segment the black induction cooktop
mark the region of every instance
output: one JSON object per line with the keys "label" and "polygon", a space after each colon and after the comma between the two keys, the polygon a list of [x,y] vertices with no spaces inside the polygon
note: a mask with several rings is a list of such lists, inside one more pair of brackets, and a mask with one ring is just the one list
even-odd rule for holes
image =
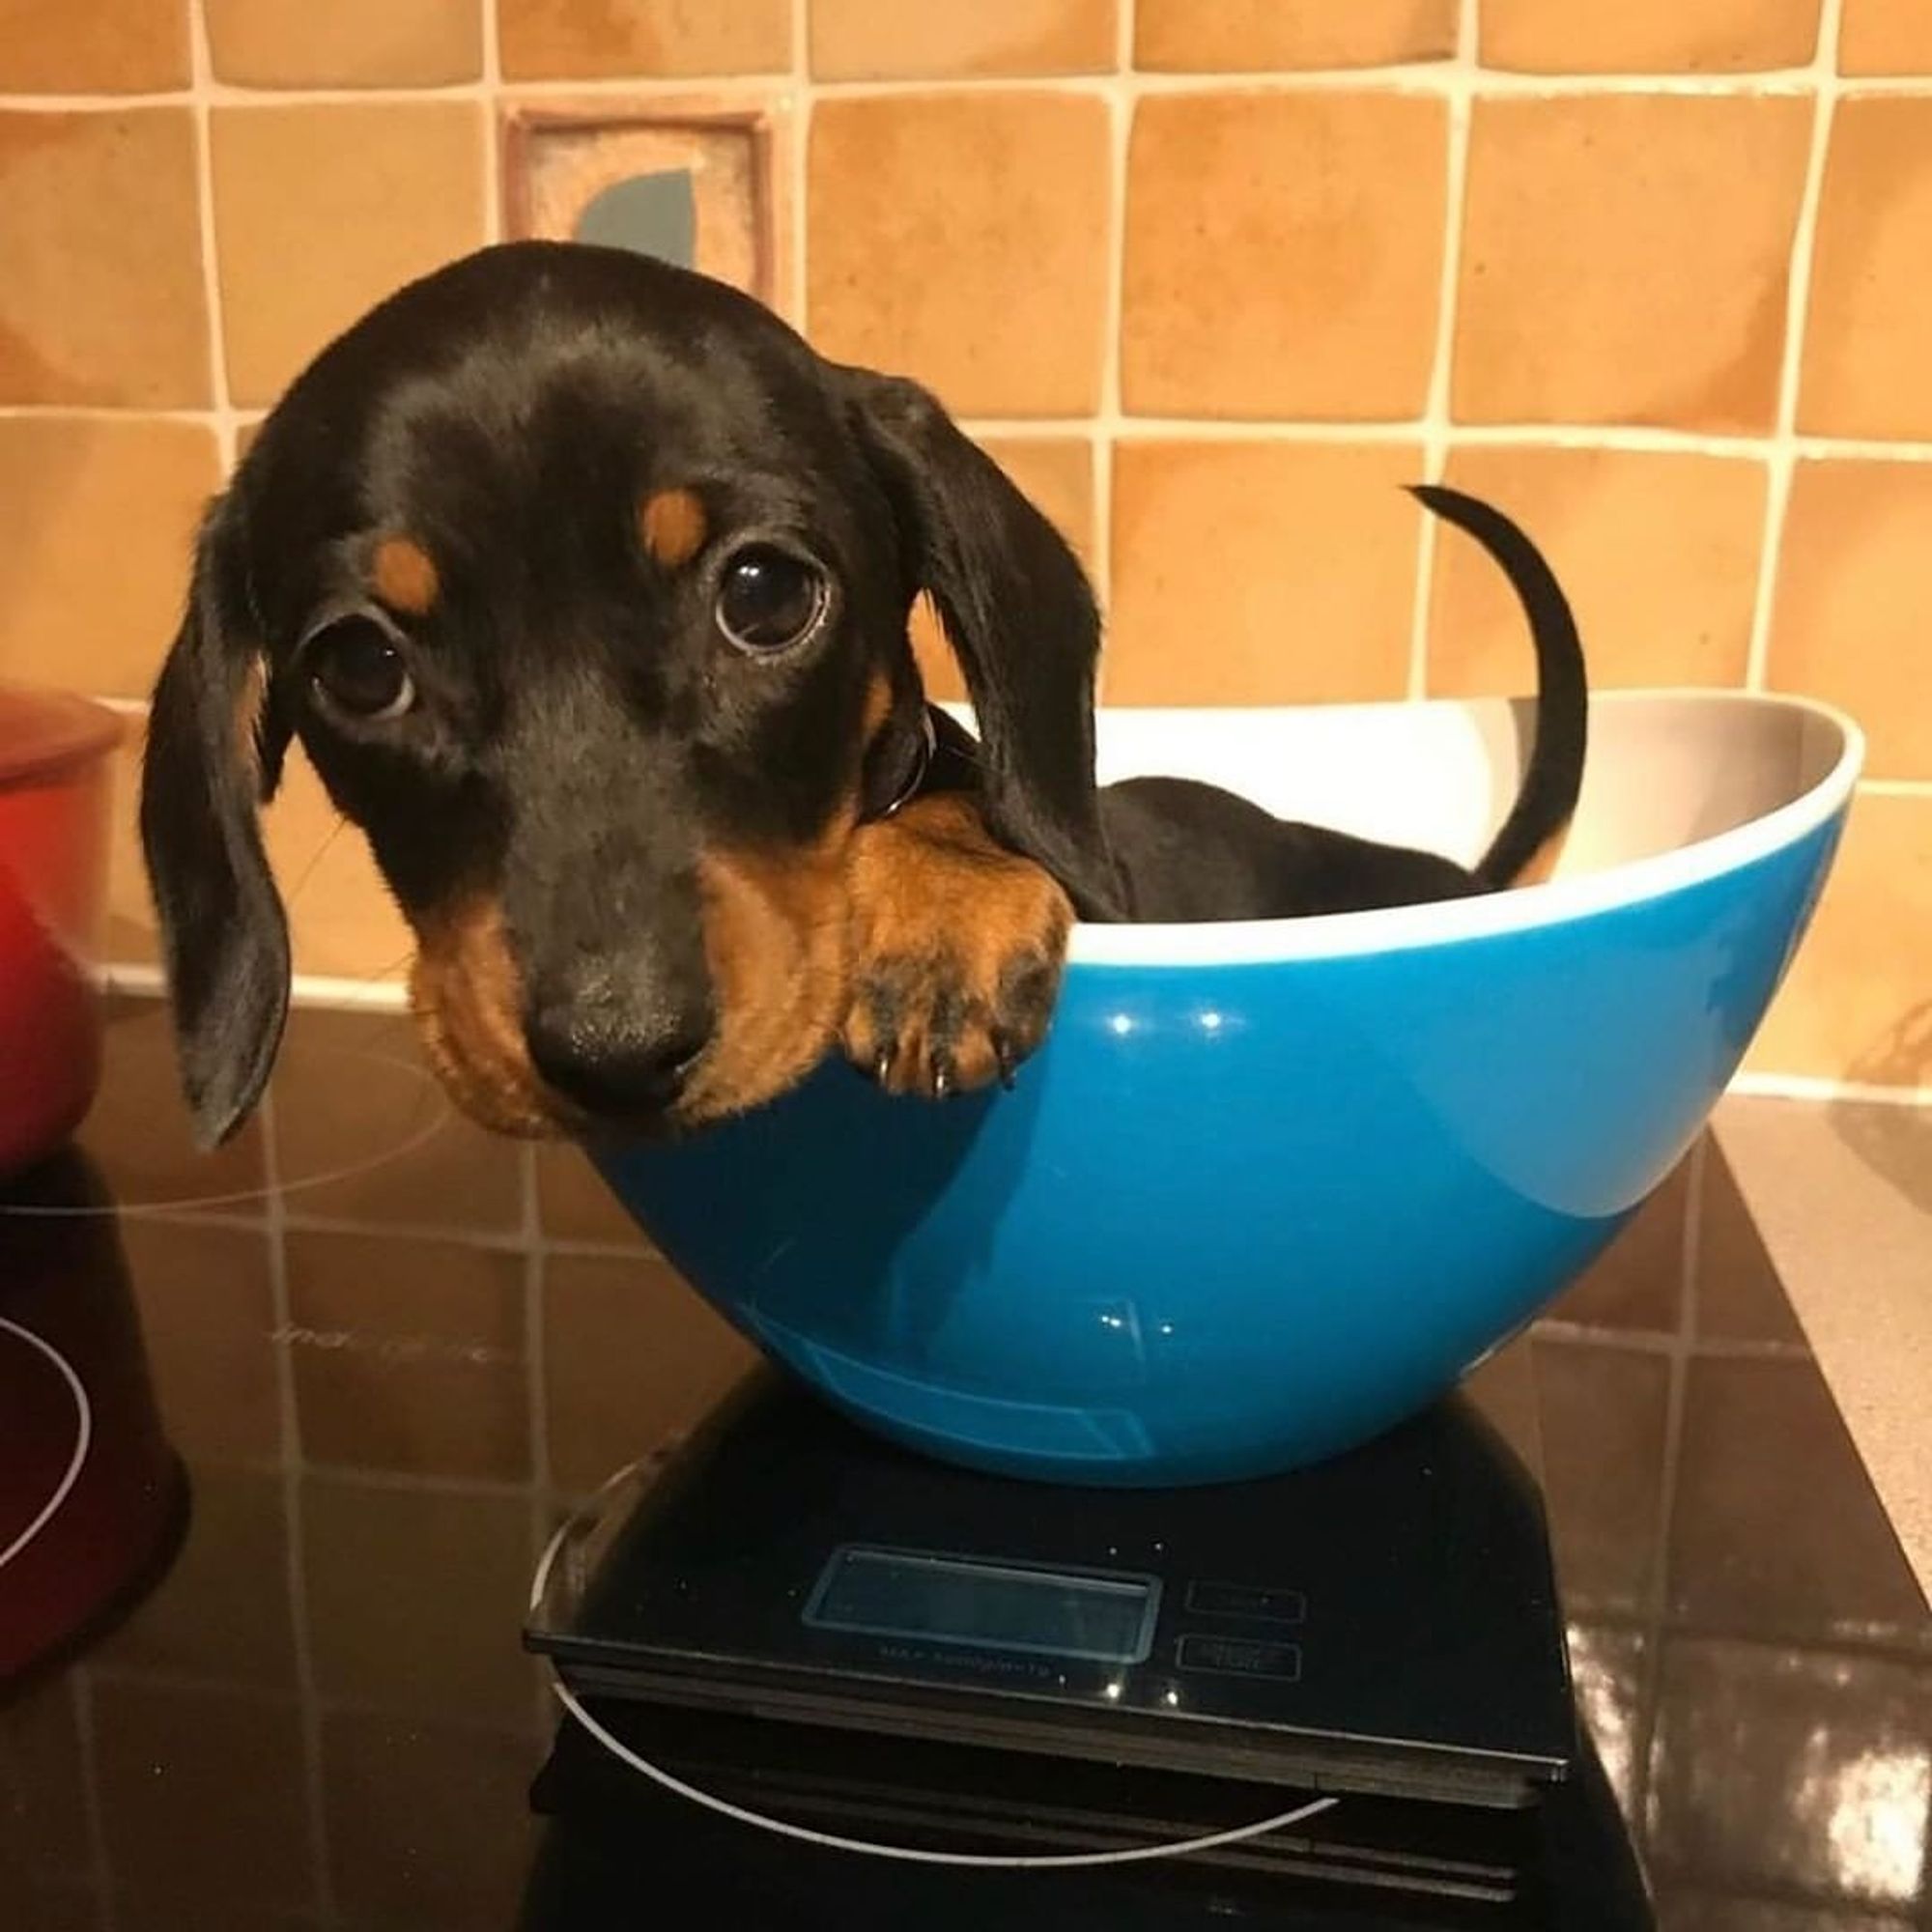
{"label": "black induction cooktop", "polygon": [[[121,1454],[129,1549],[32,1668],[0,1690],[0,1893],[7,1924],[27,1927],[447,1928],[712,1922],[738,1927],[1366,1925],[1456,1922],[1391,1904],[1343,1907],[1261,1856],[1188,1886],[1155,1867],[1106,1875],[923,1874],[765,1840],[648,1792],[565,1725],[519,1640],[532,1567],[560,1519],[624,1463],[675,1451],[739,1385],[753,1359],[648,1251],[571,1154],[495,1142],[447,1118],[395,1014],[298,1012],[268,1114],[212,1162],[188,1151],[159,1013],[138,1003],[115,1013],[106,1090],[78,1152],[0,1187],[0,1315],[88,1356],[99,1439]],[[1926,1866],[1932,1767],[1932,1620],[1719,1156],[1700,1148],[1599,1267],[1500,1363],[1504,1431],[1537,1470],[1548,1508],[1585,1749],[1569,1783],[1580,1831],[1615,1806],[1653,1878],[1665,1932],[1892,1932],[1930,1924]],[[853,1818],[933,1782],[930,1760],[749,1756],[717,1713],[696,1713],[657,1749]],[[1503,1860],[1511,1850],[1471,1824],[1428,1849],[1445,1867]],[[1395,1599],[1424,1653],[1435,1606]],[[1176,1783],[1158,1795],[1179,1824],[1199,1794]],[[0,1623],[25,1614],[7,1594],[19,1566],[0,1569]]]}

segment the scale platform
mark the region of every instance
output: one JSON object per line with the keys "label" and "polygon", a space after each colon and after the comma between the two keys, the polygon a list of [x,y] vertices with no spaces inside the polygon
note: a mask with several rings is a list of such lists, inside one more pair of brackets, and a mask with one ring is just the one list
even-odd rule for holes
{"label": "scale platform", "polygon": [[[1034,1852],[1116,1848],[1206,1835],[1331,1794],[1344,1801],[1315,1821],[1185,1862],[1495,1907],[1520,1902],[1536,1883],[1546,1816],[1578,1758],[1577,1730],[1540,1492],[1523,1463],[1475,1402],[1462,1395],[1366,1448],[1318,1468],[1238,1485],[1162,1492],[1038,1487],[948,1467],[877,1441],[777,1378],[759,1377],[674,1455],[615,1486],[565,1531],[526,1635],[615,1736],[678,1776],[731,1802],[829,1832],[929,1848]],[[643,1781],[569,1726],[536,1792],[540,1809]]]}

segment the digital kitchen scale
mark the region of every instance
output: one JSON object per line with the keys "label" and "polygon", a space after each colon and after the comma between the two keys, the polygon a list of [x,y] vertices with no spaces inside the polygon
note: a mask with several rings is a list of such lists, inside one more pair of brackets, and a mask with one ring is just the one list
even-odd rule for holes
{"label": "digital kitchen scale", "polygon": [[[1463,1394],[1351,1456],[1283,1477],[1197,1490],[1125,1492],[1030,1485],[944,1466],[863,1435],[800,1389],[761,1376],[672,1456],[617,1483],[562,1532],[526,1634],[614,1739],[697,1788],[764,1814],[916,1846],[1046,1851],[1184,1840],[1282,1812],[1316,1795],[1342,1801],[1310,1824],[1205,1856],[1232,1872],[1266,1870],[1496,1906],[1519,1901],[1536,1881],[1540,1815],[1577,1761],[1577,1731],[1540,1493],[1522,1463],[1474,1401]],[[636,1776],[581,1734],[565,1738],[547,1775],[553,1788]],[[1534,1413],[1525,1351],[1510,1351],[1525,1383],[1515,1409]]]}

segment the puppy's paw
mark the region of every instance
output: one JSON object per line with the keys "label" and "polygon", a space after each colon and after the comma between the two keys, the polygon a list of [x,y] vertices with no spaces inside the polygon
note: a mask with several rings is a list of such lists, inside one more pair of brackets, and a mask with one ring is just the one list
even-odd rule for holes
{"label": "puppy's paw", "polygon": [[1016,1068],[1041,1043],[1056,1001],[1073,912],[1065,894],[1044,870],[990,838],[971,799],[948,795],[917,800],[893,818],[864,828],[855,836],[850,885],[851,1001],[841,1033],[845,1052],[857,1066],[891,1092],[941,1098],[1000,1080],[1010,1086]]}

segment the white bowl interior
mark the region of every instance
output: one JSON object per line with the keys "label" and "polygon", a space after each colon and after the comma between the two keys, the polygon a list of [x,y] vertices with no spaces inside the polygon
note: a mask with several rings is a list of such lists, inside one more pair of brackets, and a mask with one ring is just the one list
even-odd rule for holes
{"label": "white bowl interior", "polygon": [[[1705,879],[1775,849],[1821,824],[1846,804],[1862,756],[1862,737],[1849,718],[1807,700],[1739,691],[1603,692],[1592,696],[1590,750],[1577,821],[1549,884],[1440,904],[1310,918],[1197,925],[1079,926],[1070,956],[1091,963],[1180,965],[1334,954],[1441,943],[1603,910]],[[1149,774],[1195,778],[1240,792],[1279,815],[1442,852],[1467,866],[1480,856],[1509,809],[1519,784],[1534,715],[1528,701],[1494,699],[1287,708],[1102,710],[1096,724],[1101,782]]]}
{"label": "white bowl interior", "polygon": [[[1513,802],[1527,750],[1534,708],[1526,701],[1482,700],[1243,710],[1116,710],[1101,712],[1098,728],[1100,781],[1159,773],[1204,780],[1241,793],[1274,812],[1376,838],[1437,850],[1466,865],[1477,859]],[[1556,876],[1574,876],[1664,853],[1734,829],[1798,801],[1829,778],[1844,748],[1844,733],[1828,715],[1802,704],[1729,693],[1614,694],[1594,699],[1583,796]]]}

